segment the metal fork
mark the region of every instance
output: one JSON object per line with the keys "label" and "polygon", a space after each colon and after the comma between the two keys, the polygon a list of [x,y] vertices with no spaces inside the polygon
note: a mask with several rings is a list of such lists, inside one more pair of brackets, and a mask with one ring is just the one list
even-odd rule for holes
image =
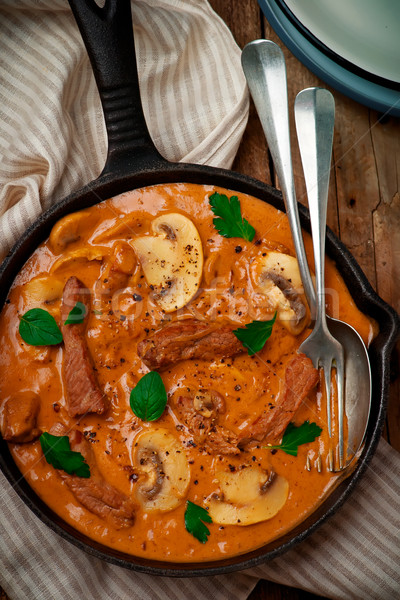
{"label": "metal fork", "polygon": [[[332,412],[333,410],[331,382],[332,369],[336,370],[337,403],[338,409],[338,450],[339,470],[343,469],[344,461],[344,353],[342,345],[331,334],[326,323],[325,300],[325,243],[327,207],[335,109],[333,96],[328,90],[317,88],[308,88],[298,94],[295,101],[295,121],[308,198],[314,253],[317,300],[314,328],[309,336],[298,349],[311,359],[315,367],[323,369],[327,406],[327,423],[329,437],[332,443]],[[328,452],[328,469],[332,471],[336,470],[332,444]]]}

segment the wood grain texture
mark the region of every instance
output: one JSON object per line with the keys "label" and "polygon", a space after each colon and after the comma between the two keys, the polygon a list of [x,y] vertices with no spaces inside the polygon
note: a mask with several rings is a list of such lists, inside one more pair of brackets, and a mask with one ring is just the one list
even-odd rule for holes
{"label": "wood grain texture", "polygon": [[[376,289],[382,298],[400,312],[400,120],[392,118],[378,119],[379,115],[373,113],[371,121],[371,138],[378,176],[379,194],[379,201],[372,214],[376,276]],[[400,452],[400,341],[393,359],[393,380],[388,408],[387,427],[387,440]]]}
{"label": "wood grain texture", "polygon": [[[253,102],[251,101],[248,124],[233,166],[234,171],[246,174],[250,174],[261,181],[271,184],[273,181],[269,166],[269,158],[267,146]],[[240,48],[242,48],[248,43],[263,36],[263,21],[260,10],[256,1],[237,2],[237,0],[212,0],[211,4],[215,11],[221,16],[232,32]]]}

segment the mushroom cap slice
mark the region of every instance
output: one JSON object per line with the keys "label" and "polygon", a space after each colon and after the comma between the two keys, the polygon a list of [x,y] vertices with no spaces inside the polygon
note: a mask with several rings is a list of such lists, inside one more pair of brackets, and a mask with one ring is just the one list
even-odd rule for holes
{"label": "mushroom cap slice", "polygon": [[213,522],[224,525],[248,525],[260,522],[274,517],[285,504],[288,496],[289,488],[288,481],[283,477],[272,473],[268,473],[257,467],[249,467],[232,473],[222,472],[216,474],[220,485],[220,494],[211,496],[208,501],[209,513],[212,518]]}
{"label": "mushroom cap slice", "polygon": [[135,442],[134,463],[139,474],[143,476],[139,480],[136,487],[136,496],[145,511],[156,511],[165,512],[175,509],[183,500],[188,488],[190,480],[190,469],[183,446],[179,442],[167,429],[159,428],[141,433]]}
{"label": "mushroom cap slice", "polygon": [[260,292],[266,295],[270,304],[273,309],[277,310],[277,318],[288,331],[294,335],[301,333],[307,324],[308,318],[308,313],[306,305],[302,295],[303,289],[297,259],[291,255],[271,250],[264,253],[266,255],[257,258],[254,262],[252,268],[252,273],[257,287]]}
{"label": "mushroom cap slice", "polygon": [[89,211],[80,211],[65,216],[58,221],[54,226],[50,234],[49,241],[50,247],[55,254],[59,254],[63,252],[68,245],[80,239],[83,231],[85,227],[93,217]]}
{"label": "mushroom cap slice", "polygon": [[202,276],[203,266],[203,250],[201,240],[198,232],[192,221],[180,213],[168,213],[158,217],[152,221],[151,226],[152,235],[134,238],[131,243],[140,261],[147,283],[154,288],[154,298],[158,305],[167,313],[183,307],[193,298],[199,287]]}
{"label": "mushroom cap slice", "polygon": [[110,254],[110,249],[105,247],[96,247],[86,246],[88,247],[79,248],[63,255],[58,259],[55,262],[51,267],[50,272],[53,273],[59,269],[59,268],[64,267],[69,263],[79,260],[94,261],[102,261],[104,257]]}
{"label": "mushroom cap slice", "polygon": [[26,302],[37,305],[39,303],[49,303],[61,299],[65,283],[63,280],[51,275],[46,275],[44,276],[39,276],[32,279],[23,286],[22,293]]}

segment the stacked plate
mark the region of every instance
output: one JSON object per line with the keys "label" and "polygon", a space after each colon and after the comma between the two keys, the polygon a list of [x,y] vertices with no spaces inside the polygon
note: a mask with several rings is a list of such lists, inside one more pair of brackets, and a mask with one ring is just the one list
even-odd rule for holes
{"label": "stacked plate", "polygon": [[326,0],[257,0],[268,21],[282,41],[305,65],[328,84],[350,97],[384,114],[400,117],[400,0]]}

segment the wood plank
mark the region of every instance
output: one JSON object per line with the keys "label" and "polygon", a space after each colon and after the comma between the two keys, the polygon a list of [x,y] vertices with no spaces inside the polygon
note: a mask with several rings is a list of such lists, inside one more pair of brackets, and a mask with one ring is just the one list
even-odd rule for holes
{"label": "wood plank", "polygon": [[371,134],[372,148],[378,174],[379,197],[372,214],[376,260],[376,282],[379,295],[400,312],[400,177],[400,119],[386,119],[384,123],[379,122],[377,113],[373,113],[370,129]]}
{"label": "wood plank", "polygon": [[227,25],[240,48],[242,48],[249,42],[260,37],[262,32],[262,21],[261,12],[258,5],[257,0],[246,0],[239,2],[236,0],[209,0],[212,7],[215,11],[223,20]]}
{"label": "wood plank", "polygon": [[[371,121],[371,132],[374,154],[378,173],[380,200],[372,215],[374,234],[377,289],[379,295],[399,312],[400,308],[400,165],[400,120],[392,118],[379,119],[377,114],[373,112],[373,117]],[[393,379],[388,406],[387,433],[388,441],[400,452],[400,361],[400,342],[397,347],[397,352],[393,358]]]}
{"label": "wood plank", "polygon": [[[272,178],[269,167],[269,159],[267,146],[253,102],[251,100],[249,119],[240,147],[233,166],[233,170],[245,174],[250,175],[266,183],[272,184]],[[211,0],[210,3],[214,9],[221,17],[229,27],[236,41],[241,49],[249,42],[262,36],[262,22],[261,13],[256,0],[249,0],[241,3],[234,0]]]}
{"label": "wood plank", "polygon": [[379,190],[378,179],[370,129],[368,109],[360,106],[358,110],[354,110],[354,102],[342,96],[336,120],[337,128],[334,153],[336,176],[338,192],[338,202],[340,237],[359,263],[373,287],[376,287],[375,252],[372,214],[379,203]]}

